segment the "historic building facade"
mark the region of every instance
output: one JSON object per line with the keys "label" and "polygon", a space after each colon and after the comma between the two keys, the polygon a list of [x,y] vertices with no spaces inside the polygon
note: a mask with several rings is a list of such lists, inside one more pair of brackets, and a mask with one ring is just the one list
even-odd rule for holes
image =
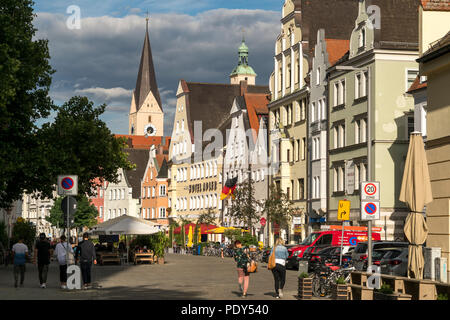
{"label": "historic building facade", "polygon": [[[418,56],[418,38],[417,29],[408,27],[417,23],[417,9],[412,1],[399,1],[395,4],[383,2],[383,10],[388,10],[395,19],[390,20],[381,15],[381,29],[370,22],[367,10],[368,5],[365,0],[360,0],[358,13],[350,40],[350,51],[334,65],[329,68],[328,113],[329,124],[328,129],[329,156],[328,169],[328,191],[329,195],[328,220],[337,222],[337,211],[338,201],[345,198],[351,201],[350,221],[356,225],[360,223],[360,182],[368,180],[380,182],[380,220],[375,221],[374,226],[382,227],[382,239],[403,239],[403,224],[407,213],[405,205],[398,200],[404,165],[408,148],[409,134],[414,130],[413,111],[413,99],[405,93],[417,76],[418,66],[415,60]],[[371,168],[368,167],[368,144],[371,149]],[[368,120],[368,102],[371,106],[370,124]],[[369,143],[369,126],[371,139]]]}

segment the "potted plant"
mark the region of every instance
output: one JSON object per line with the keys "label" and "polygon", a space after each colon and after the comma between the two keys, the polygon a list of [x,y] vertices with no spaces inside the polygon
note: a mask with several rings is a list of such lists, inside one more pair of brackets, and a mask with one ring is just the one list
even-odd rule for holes
{"label": "potted plant", "polygon": [[154,253],[157,258],[158,264],[164,264],[164,260],[165,248],[167,243],[167,239],[164,233],[160,232],[152,236],[152,243],[154,251]]}
{"label": "potted plant", "polygon": [[395,295],[393,291],[393,290],[389,284],[384,284],[379,288],[381,289],[375,289],[374,292],[374,300],[397,300],[398,295]]}
{"label": "potted plant", "polygon": [[444,293],[440,293],[437,297],[437,300],[448,300],[448,295]]}
{"label": "potted plant", "polygon": [[347,300],[348,293],[347,292],[347,287],[348,287],[344,277],[339,277],[333,285],[332,283],[332,296],[333,300]]}
{"label": "potted plant", "polygon": [[312,299],[312,278],[310,278],[308,274],[304,272],[302,272],[298,277],[298,298],[302,300]]}

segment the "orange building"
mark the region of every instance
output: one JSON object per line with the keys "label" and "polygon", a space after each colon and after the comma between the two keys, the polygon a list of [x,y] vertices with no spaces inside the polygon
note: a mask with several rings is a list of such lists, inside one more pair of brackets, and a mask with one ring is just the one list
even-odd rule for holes
{"label": "orange building", "polygon": [[142,190],[141,192],[142,204],[140,213],[142,218],[163,225],[168,225],[169,223],[167,208],[168,208],[168,166],[167,162],[168,156],[168,148],[164,145],[157,146],[152,146],[150,150],[150,155],[141,185]]}
{"label": "orange building", "polygon": [[102,182],[99,178],[95,178],[94,181],[96,185],[96,190],[95,197],[90,197],[90,201],[97,209],[99,213],[97,217],[97,222],[100,223],[104,222],[104,196],[105,190],[108,185],[108,182],[104,181],[102,184]]}

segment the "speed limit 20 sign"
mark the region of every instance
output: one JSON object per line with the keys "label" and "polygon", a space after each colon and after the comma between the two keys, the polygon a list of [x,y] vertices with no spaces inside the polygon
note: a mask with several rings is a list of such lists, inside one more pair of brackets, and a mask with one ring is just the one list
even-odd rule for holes
{"label": "speed limit 20 sign", "polygon": [[361,201],[369,200],[378,201],[380,200],[380,183],[378,182],[362,182],[361,185]]}

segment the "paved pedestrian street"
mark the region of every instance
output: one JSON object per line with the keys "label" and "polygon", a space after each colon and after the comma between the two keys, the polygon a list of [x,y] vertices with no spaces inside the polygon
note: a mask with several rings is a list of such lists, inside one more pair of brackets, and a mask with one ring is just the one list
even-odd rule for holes
{"label": "paved pedestrian street", "polygon": [[[216,257],[168,254],[164,265],[118,265],[93,266],[92,272],[94,288],[89,290],[63,290],[59,288],[59,270],[57,262],[52,262],[49,271],[47,289],[39,288],[37,265],[27,264],[24,287],[14,288],[12,265],[0,268],[0,299],[87,299],[91,300],[114,299],[145,299],[156,300],[160,299],[179,300],[203,300],[207,299],[216,300],[231,300],[235,299],[258,300],[274,300],[274,283],[272,273],[268,271],[265,263],[259,265],[258,272],[250,275],[250,283],[247,298],[240,298],[237,280],[236,264],[232,258],[223,259]],[[297,270],[287,270],[284,292],[284,300],[295,300],[297,293]]]}

